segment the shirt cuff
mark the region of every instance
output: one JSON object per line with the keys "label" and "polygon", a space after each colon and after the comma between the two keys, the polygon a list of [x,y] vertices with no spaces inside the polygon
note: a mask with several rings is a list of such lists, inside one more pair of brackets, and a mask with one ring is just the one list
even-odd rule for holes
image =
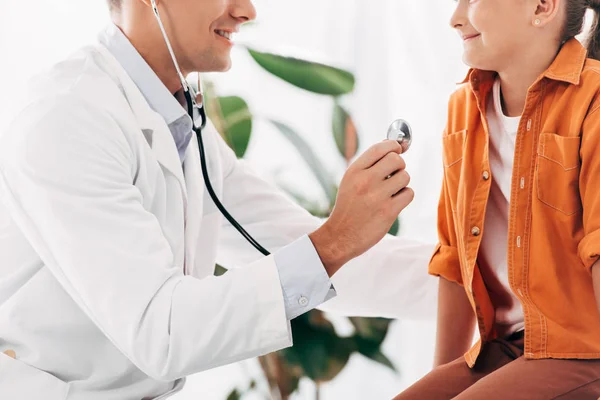
{"label": "shirt cuff", "polygon": [[274,258],[279,274],[280,281],[284,297],[286,314],[287,318],[291,320],[315,308],[336,296],[336,292],[317,252],[309,237],[304,236],[275,253]]}
{"label": "shirt cuff", "polygon": [[581,260],[583,264],[589,273],[591,273],[591,269],[592,267],[600,257],[600,230],[596,230],[585,235],[585,236],[581,241],[578,246],[578,253]]}
{"label": "shirt cuff", "polygon": [[454,282],[462,286],[463,284],[460,267],[458,251],[455,247],[446,246],[438,244],[431,259],[428,267],[428,271],[430,275],[442,277],[449,281]]}

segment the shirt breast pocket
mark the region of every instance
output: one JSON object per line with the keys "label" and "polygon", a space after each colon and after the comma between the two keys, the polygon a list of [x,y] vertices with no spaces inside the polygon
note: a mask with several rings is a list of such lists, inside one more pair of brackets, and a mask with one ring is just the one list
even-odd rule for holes
{"label": "shirt breast pocket", "polygon": [[467,131],[466,129],[444,136],[443,141],[443,154],[444,174],[452,205],[453,211],[456,211],[457,196],[459,187],[462,170],[462,164],[464,153]]}
{"label": "shirt breast pocket", "polygon": [[551,133],[542,133],[539,140],[536,171],[537,175],[536,184],[538,199],[546,205],[568,216],[573,215],[580,211],[582,207],[579,191],[579,179],[581,163],[580,154],[581,137],[566,137]]}

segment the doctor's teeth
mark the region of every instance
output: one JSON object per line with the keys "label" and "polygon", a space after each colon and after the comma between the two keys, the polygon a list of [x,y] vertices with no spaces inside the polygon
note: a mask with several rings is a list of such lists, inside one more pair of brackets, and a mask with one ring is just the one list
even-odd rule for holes
{"label": "doctor's teeth", "polygon": [[230,40],[231,40],[233,35],[232,34],[231,32],[222,31],[220,30],[216,30],[217,34]]}

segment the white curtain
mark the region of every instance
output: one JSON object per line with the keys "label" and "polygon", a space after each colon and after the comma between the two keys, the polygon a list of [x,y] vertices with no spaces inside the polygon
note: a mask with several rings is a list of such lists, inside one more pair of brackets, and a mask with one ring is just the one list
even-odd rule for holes
{"label": "white curtain", "polygon": [[[239,40],[267,49],[316,58],[353,71],[357,79],[356,92],[344,100],[354,116],[360,132],[362,150],[383,139],[389,123],[396,118],[404,118],[411,123],[415,136],[412,148],[406,157],[417,199],[402,215],[402,234],[434,243],[436,210],[442,171],[440,139],[444,124],[448,97],[467,71],[460,61],[461,42],[448,24],[455,2],[444,0],[415,1],[409,0],[258,0],[259,21],[246,30]],[[81,45],[94,40],[96,33],[108,22],[104,0],[0,0],[0,127],[6,119],[3,115],[13,105],[11,101],[29,75],[60,59]],[[209,74],[221,95],[239,95],[247,99],[253,112],[260,117],[275,117],[296,128],[313,147],[331,173],[340,179],[345,166],[338,155],[330,132],[332,104],[331,99],[303,92],[273,78],[261,70],[241,48],[233,52],[234,68],[227,74]],[[359,356],[353,356],[348,366],[335,381],[323,386],[321,399],[389,399],[427,372],[432,364],[435,321],[399,321],[394,324],[383,349],[401,371],[398,375]],[[318,199],[321,193],[296,151],[271,126],[257,118],[248,158],[266,178],[294,184],[296,190]],[[234,386],[244,387],[250,376],[257,377],[257,364],[251,361],[199,374],[190,378],[186,388],[176,399],[223,399]],[[303,381],[298,399],[314,399],[314,388],[310,382]],[[340,332],[352,331],[341,319],[333,317]],[[261,398],[255,395],[243,399]]]}

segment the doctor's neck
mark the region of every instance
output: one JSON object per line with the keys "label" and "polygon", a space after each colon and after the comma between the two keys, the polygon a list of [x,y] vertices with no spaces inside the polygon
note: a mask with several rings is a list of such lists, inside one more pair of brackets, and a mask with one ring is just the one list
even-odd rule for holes
{"label": "doctor's neck", "polygon": [[[114,20],[115,24],[124,34],[171,93],[173,94],[182,89],[181,82],[178,76],[177,71],[169,54],[168,49],[160,33],[156,31],[154,21],[148,21],[148,24],[129,24],[120,20]],[[187,71],[182,71],[185,77]]]}

